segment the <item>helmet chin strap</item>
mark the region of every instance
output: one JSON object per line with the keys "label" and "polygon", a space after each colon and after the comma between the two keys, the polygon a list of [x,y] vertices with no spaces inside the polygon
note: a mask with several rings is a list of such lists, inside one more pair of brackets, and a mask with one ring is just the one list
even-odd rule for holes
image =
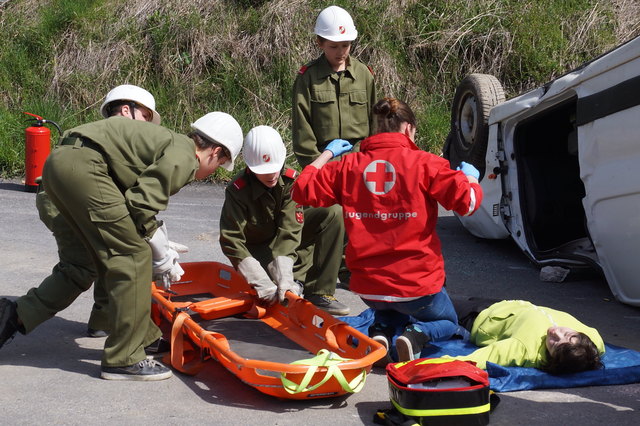
{"label": "helmet chin strap", "polygon": [[136,104],[133,102],[129,102],[128,104],[130,111],[131,117],[134,121],[135,119],[135,114]]}

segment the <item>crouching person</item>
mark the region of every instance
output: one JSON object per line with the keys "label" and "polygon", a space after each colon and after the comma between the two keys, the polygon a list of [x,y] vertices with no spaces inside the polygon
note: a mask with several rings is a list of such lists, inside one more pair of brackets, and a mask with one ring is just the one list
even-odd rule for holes
{"label": "crouching person", "polygon": [[[290,194],[297,172],[285,167],[286,149],[281,137],[276,130],[268,126],[257,126],[246,135],[243,151],[247,169],[238,174],[227,187],[220,222],[220,241],[222,250],[232,264],[247,280],[256,291],[259,299],[267,305],[284,300],[286,292],[290,291],[299,296],[303,295],[314,303],[317,290],[322,292],[322,285],[318,285],[322,271],[331,268],[336,271],[332,278],[334,287],[341,258],[342,225],[336,230],[327,223],[334,223],[336,218],[316,213],[316,209],[306,209],[292,200]],[[298,263],[298,250],[306,250],[317,241],[317,233],[324,233],[334,237],[334,242],[313,249],[313,262]],[[344,307],[338,314],[348,313],[348,308]],[[323,305],[316,305],[321,308],[328,308]],[[334,257],[329,253],[338,253]]]}
{"label": "crouching person", "polygon": [[[193,132],[190,137],[173,132],[156,124],[117,116],[79,126],[65,132],[59,144],[46,161],[43,172],[44,187],[50,199],[90,254],[100,281],[105,284],[109,307],[108,324],[110,333],[105,343],[101,366],[101,378],[113,380],[161,380],[171,377],[171,370],[159,363],[146,357],[145,348],[160,339],[161,332],[150,318],[152,279],[167,286],[173,281],[179,280],[183,272],[179,265],[177,252],[170,247],[166,227],[156,217],[159,211],[166,209],[170,196],[195,179],[205,178],[223,164],[230,168],[242,144],[242,129],[230,115],[213,111],[192,124]],[[43,322],[71,304],[88,286],[79,286],[72,280],[53,280],[49,277],[15,302],[0,298],[0,347],[19,331],[26,335]]]}

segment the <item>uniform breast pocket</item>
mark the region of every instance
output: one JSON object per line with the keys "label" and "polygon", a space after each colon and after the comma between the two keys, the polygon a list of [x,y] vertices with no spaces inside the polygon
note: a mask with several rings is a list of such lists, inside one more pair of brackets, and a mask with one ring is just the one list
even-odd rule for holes
{"label": "uniform breast pocket", "polygon": [[89,211],[91,220],[98,230],[104,244],[109,251],[111,255],[124,255],[139,252],[145,249],[147,244],[138,234],[134,223],[125,204],[116,204],[106,207]]}
{"label": "uniform breast pocket", "polygon": [[[333,123],[337,121],[338,111],[336,93],[332,90],[317,90],[311,92],[312,123],[311,123],[314,130],[320,128],[325,129],[329,129],[334,126],[337,128],[337,124]],[[325,139],[323,136],[321,139]]]}
{"label": "uniform breast pocket", "polygon": [[367,99],[367,95],[366,90],[354,90],[349,93],[349,102],[352,113],[352,120],[355,125],[368,124],[369,120],[368,106]]}

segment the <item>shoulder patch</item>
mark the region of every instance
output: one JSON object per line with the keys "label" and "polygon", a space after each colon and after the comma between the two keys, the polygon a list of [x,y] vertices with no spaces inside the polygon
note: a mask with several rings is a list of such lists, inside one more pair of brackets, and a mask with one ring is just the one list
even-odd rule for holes
{"label": "shoulder patch", "polygon": [[245,181],[244,177],[240,177],[233,182],[232,185],[236,190],[240,190],[246,186],[247,184],[246,179]]}
{"label": "shoulder patch", "polygon": [[299,74],[301,75],[305,73],[308,68],[308,66],[307,65],[303,65],[298,71],[298,75]]}
{"label": "shoulder patch", "polygon": [[296,170],[289,168],[287,168],[284,173],[284,176],[294,179],[297,177],[298,173]]}

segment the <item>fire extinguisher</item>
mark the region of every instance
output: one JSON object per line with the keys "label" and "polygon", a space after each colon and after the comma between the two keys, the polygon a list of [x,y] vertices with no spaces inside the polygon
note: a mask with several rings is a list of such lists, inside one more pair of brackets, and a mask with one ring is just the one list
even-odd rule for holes
{"label": "fire extinguisher", "polygon": [[30,192],[37,192],[38,185],[35,180],[42,175],[43,166],[50,152],[51,145],[50,140],[50,130],[43,124],[50,123],[54,125],[60,134],[62,133],[60,128],[57,123],[31,113],[25,112],[24,113],[33,117],[30,121],[33,121],[33,125],[25,130],[26,143],[25,148],[25,191]]}

